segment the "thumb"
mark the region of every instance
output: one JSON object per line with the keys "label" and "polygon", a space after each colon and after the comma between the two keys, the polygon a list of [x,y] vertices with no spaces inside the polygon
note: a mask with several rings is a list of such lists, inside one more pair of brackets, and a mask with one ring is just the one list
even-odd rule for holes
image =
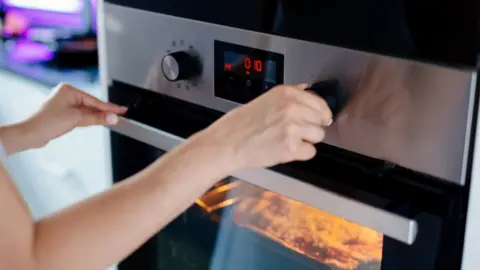
{"label": "thumb", "polygon": [[79,126],[84,126],[82,127],[99,125],[108,126],[112,126],[117,124],[119,119],[117,115],[113,113],[99,112],[90,112],[84,114],[81,121],[80,120]]}

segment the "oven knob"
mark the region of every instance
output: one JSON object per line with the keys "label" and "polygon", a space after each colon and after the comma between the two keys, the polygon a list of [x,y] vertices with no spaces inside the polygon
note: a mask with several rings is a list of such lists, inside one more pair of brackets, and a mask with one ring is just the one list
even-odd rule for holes
{"label": "oven knob", "polygon": [[197,77],[201,74],[201,70],[199,62],[191,55],[188,53],[183,51],[179,51],[166,55],[162,60],[162,72],[166,79],[172,82],[191,79]]}
{"label": "oven knob", "polygon": [[307,90],[311,91],[315,93],[324,99],[328,105],[334,117],[339,114],[345,106],[348,100],[348,94],[346,90],[342,87],[338,80],[333,79],[314,83]]}

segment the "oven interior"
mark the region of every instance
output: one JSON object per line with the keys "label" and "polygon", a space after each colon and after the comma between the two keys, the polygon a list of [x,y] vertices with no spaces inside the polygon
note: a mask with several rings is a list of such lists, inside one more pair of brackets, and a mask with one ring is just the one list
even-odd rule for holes
{"label": "oven interior", "polygon": [[[218,183],[191,207],[142,247],[120,264],[119,270],[142,269],[316,269],[353,269],[357,270],[374,269],[455,269],[460,267],[465,219],[464,211],[466,203],[463,188],[383,162],[324,145],[319,145],[319,154],[313,161],[283,165],[272,169],[292,176],[321,188],[330,190],[349,198],[416,220],[419,226],[416,241],[411,245],[406,245],[375,231],[314,208],[248,183],[248,179],[226,179]],[[218,112],[119,82],[115,80],[109,89],[110,101],[130,107],[126,117],[185,138],[206,127],[222,115]],[[114,181],[120,181],[144,168],[161,156],[165,152],[113,132],[111,138]]]}
{"label": "oven interior", "polygon": [[[197,250],[211,250],[209,261],[204,262],[212,269],[340,269],[380,269],[382,253],[383,235],[372,230],[352,223],[324,212],[239,180],[228,179],[218,183],[214,188],[197,200],[196,204],[181,216],[177,223],[166,230],[171,242],[160,240],[165,252],[171,252],[172,242],[185,246],[186,239],[199,245]],[[190,252],[180,252],[181,256],[189,256]]]}

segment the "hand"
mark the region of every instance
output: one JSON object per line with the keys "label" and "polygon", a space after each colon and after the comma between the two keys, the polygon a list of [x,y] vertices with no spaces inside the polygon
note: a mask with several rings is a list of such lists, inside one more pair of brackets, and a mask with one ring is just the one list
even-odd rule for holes
{"label": "hand", "polygon": [[202,136],[212,144],[223,147],[223,149],[231,149],[233,170],[254,167],[268,167],[287,162],[309,160],[317,154],[314,145],[320,142],[326,137],[323,127],[332,124],[332,113],[324,100],[316,95],[305,91],[308,85],[282,85],[274,88],[255,100],[234,110],[219,120],[203,132]]}
{"label": "hand", "polygon": [[73,87],[66,84],[59,84],[53,91],[50,97],[42,107],[29,121],[35,131],[39,137],[39,146],[43,145],[54,139],[63,135],[78,127],[84,127],[98,125],[103,125],[108,126],[115,125],[118,121],[118,115],[126,114],[127,108],[104,102]]}
{"label": "hand", "polygon": [[118,121],[118,115],[126,112],[127,108],[103,102],[67,84],[59,84],[53,91],[50,97],[38,112],[24,122],[4,128],[4,132],[0,132],[3,140],[7,149],[10,154],[32,148],[38,148],[78,127],[83,127],[97,125],[115,125]]}

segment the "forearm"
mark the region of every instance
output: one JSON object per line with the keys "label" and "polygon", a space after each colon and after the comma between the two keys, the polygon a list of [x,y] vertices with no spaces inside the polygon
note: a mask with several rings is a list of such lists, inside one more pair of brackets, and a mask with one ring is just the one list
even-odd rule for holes
{"label": "forearm", "polygon": [[193,141],[168,154],[147,169],[106,192],[38,223],[35,232],[35,258],[39,269],[47,269],[51,270],[62,269],[104,269],[111,264],[120,261],[146,241],[192,204],[203,193],[217,181],[226,176],[230,164],[223,164],[227,159],[214,148],[202,148],[195,145]]}
{"label": "forearm", "polygon": [[12,155],[16,153],[24,151],[29,149],[35,147],[34,143],[35,135],[32,131],[27,122],[14,123],[16,124],[6,125],[0,126],[0,139],[8,155]]}

